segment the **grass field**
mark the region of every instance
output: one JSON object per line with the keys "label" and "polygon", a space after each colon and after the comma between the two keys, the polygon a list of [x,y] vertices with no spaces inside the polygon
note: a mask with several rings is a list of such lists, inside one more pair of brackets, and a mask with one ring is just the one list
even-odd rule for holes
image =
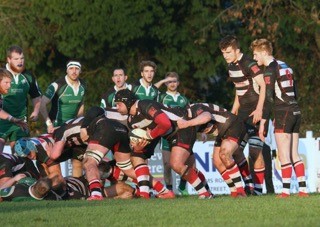
{"label": "grass field", "polygon": [[126,200],[82,201],[51,201],[29,202],[4,202],[0,203],[0,227],[9,226],[320,226],[320,194],[313,194],[306,198],[302,198],[292,195],[290,198],[282,199],[275,198],[275,195],[267,195],[256,197],[239,198],[235,199],[228,196],[220,196],[211,200],[200,200],[194,196],[178,197],[172,200],[151,199],[147,200],[140,199]]}

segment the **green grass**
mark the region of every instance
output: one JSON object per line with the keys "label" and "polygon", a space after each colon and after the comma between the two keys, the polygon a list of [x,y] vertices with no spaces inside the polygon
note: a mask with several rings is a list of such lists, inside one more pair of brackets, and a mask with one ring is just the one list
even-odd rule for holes
{"label": "green grass", "polygon": [[220,196],[215,199],[209,200],[200,200],[194,196],[181,197],[171,200],[152,199],[148,200],[139,199],[127,200],[81,201],[51,201],[29,202],[4,202],[0,203],[0,226],[202,226],[294,226],[320,226],[320,194],[313,194],[306,198],[300,198],[294,195],[289,198],[283,199],[278,199],[273,195],[268,195],[256,197],[239,198],[235,199],[228,196]]}

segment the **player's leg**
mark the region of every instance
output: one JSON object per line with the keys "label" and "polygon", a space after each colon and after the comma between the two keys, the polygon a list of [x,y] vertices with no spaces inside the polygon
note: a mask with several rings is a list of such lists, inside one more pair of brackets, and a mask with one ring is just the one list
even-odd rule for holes
{"label": "player's leg", "polygon": [[222,162],[220,158],[220,148],[221,144],[215,144],[214,149],[212,156],[212,160],[213,164],[218,171],[221,175],[223,179],[229,187],[230,193],[232,197],[236,197],[237,195],[237,190],[234,183],[229,174],[225,166]]}
{"label": "player's leg", "polygon": [[272,171],[272,162],[271,151],[270,147],[266,144],[264,142],[263,148],[263,152],[262,150],[263,157],[265,164],[265,182],[267,194],[273,194],[274,192],[274,187],[272,179],[273,178]]}
{"label": "player's leg", "polygon": [[181,147],[175,146],[173,146],[171,151],[170,162],[171,168],[190,184],[197,191],[199,195],[199,198],[207,198],[212,197],[211,193],[206,189],[203,183],[199,177],[195,168],[191,166],[189,166],[185,164],[190,155],[189,151]]}
{"label": "player's leg", "polygon": [[292,145],[291,156],[294,170],[298,181],[299,187],[299,196],[303,197],[308,196],[306,184],[305,169],[305,168],[304,164],[299,155],[298,150],[299,137],[299,133],[293,133],[292,136]]}
{"label": "player's leg", "polygon": [[140,192],[140,196],[144,198],[149,199],[150,197],[150,171],[146,160],[138,155],[139,154],[133,154],[132,158],[131,156],[131,161],[134,168],[137,179]]}
{"label": "player's leg", "polygon": [[127,176],[131,178],[136,179],[135,171],[134,170],[133,166],[131,162],[131,154],[129,153],[115,152],[114,154],[114,158],[116,161],[116,166]]}
{"label": "player's leg", "polygon": [[100,145],[99,144],[89,143],[83,160],[83,164],[87,181],[89,182],[89,187],[91,195],[88,199],[89,200],[101,200],[103,199],[102,194],[102,185],[98,168],[98,165],[102,159],[106,154],[109,150],[107,148]]}
{"label": "player's leg", "polygon": [[249,155],[253,162],[254,172],[254,193],[257,195],[261,195],[263,187],[264,179],[265,166],[262,153],[263,143],[258,136],[251,136],[248,141],[249,145]]}
{"label": "player's leg", "polygon": [[245,191],[247,195],[251,195],[252,194],[254,190],[254,186],[252,176],[250,170],[248,161],[243,152],[246,145],[247,145],[247,141],[245,140],[243,140],[240,145],[238,149],[233,153],[233,158],[237,164],[241,175],[243,180],[245,184]]}
{"label": "player's leg", "polygon": [[234,184],[236,188],[238,197],[239,196],[246,196],[242,183],[241,176],[239,169],[236,163],[233,159],[232,155],[238,148],[239,147],[237,142],[235,141],[230,137],[230,139],[224,139],[221,144],[219,155],[220,158],[222,162],[226,168],[228,173]]}
{"label": "player's leg", "polygon": [[290,156],[292,134],[286,133],[277,133],[276,131],[275,135],[276,143],[277,143],[279,162],[280,160],[281,166],[282,180],[283,186],[282,193],[279,197],[288,197],[290,194],[290,187],[292,172],[292,166]]}

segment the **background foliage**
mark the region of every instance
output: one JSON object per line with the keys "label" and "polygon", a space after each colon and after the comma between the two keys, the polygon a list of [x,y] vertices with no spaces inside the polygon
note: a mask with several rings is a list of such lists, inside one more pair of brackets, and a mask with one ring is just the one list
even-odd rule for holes
{"label": "background foliage", "polygon": [[[116,1],[106,0],[28,0],[18,0],[14,1],[2,0],[0,4],[0,30],[2,47],[0,58],[5,64],[5,51],[8,46],[15,44],[22,46],[25,52],[28,67],[37,77],[43,92],[51,81],[65,74],[65,64],[68,59],[73,58],[80,60],[83,66],[82,77],[86,79],[88,86],[86,101],[86,107],[99,104],[101,95],[112,85],[110,78],[115,67],[125,67],[131,81],[139,79],[138,63],[147,59],[157,62],[158,68],[155,81],[160,80],[167,71],[177,71],[182,78],[181,91],[193,101],[212,102],[230,108],[234,95],[233,86],[226,81],[226,65],[218,47],[219,39],[228,34],[236,34],[241,41],[243,52],[251,54],[249,46],[254,39],[266,37],[273,42],[275,57],[287,62],[294,70],[299,90],[300,105],[303,112],[303,130],[313,130],[316,135],[320,136],[319,105],[318,96],[320,92],[319,79],[320,65],[320,5],[319,1],[267,0],[220,1],[216,0],[148,0],[130,1],[120,0]],[[37,123],[33,128],[38,129],[42,123]]]}

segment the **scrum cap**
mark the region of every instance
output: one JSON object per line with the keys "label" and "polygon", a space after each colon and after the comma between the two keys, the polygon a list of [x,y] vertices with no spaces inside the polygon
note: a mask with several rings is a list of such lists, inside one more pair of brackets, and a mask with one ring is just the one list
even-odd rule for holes
{"label": "scrum cap", "polygon": [[15,153],[19,156],[22,157],[27,157],[31,151],[33,151],[37,152],[37,150],[34,144],[29,140],[25,138],[20,138],[20,139],[16,141],[14,148]]}
{"label": "scrum cap", "polygon": [[130,109],[134,103],[135,103],[137,99],[133,92],[127,89],[125,89],[118,91],[115,95],[115,102],[123,102],[127,108],[127,109],[129,113]]}

